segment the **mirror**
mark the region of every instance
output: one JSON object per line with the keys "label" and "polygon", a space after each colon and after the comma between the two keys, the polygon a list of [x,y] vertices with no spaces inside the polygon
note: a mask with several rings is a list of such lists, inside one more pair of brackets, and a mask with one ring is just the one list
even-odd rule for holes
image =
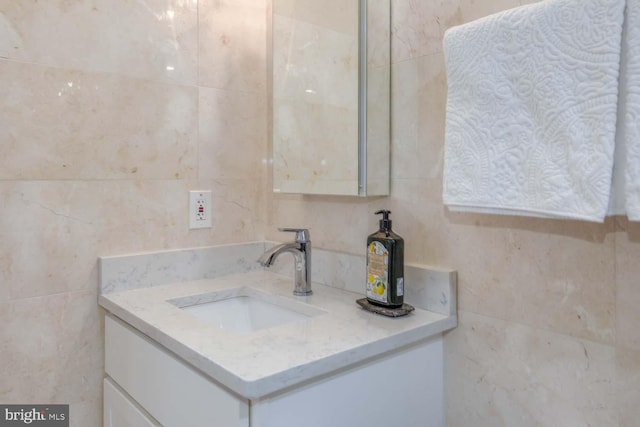
{"label": "mirror", "polygon": [[390,0],[273,0],[273,191],[283,193],[373,196],[389,194],[390,168],[390,39],[391,11]]}

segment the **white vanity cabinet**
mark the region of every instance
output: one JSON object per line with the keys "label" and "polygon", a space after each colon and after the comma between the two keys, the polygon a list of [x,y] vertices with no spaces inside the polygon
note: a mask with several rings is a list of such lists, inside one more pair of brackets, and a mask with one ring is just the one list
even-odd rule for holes
{"label": "white vanity cabinet", "polygon": [[105,324],[105,368],[104,427],[146,427],[154,426],[177,427],[350,427],[368,426],[439,427],[444,425],[442,338],[440,334],[411,346],[384,354],[358,364],[263,397],[250,400],[243,398],[228,390],[133,328],[116,318],[108,315]]}
{"label": "white vanity cabinet", "polygon": [[[156,343],[116,318],[107,315],[105,322],[105,386],[104,409],[104,427],[129,427],[146,426],[183,427],[249,427],[249,401],[236,396],[202,374]],[[120,399],[114,399],[113,388],[120,392]]]}
{"label": "white vanity cabinet", "polygon": [[143,409],[115,384],[108,378],[104,378],[104,421],[103,423],[104,427],[157,427],[161,425],[151,418]]}

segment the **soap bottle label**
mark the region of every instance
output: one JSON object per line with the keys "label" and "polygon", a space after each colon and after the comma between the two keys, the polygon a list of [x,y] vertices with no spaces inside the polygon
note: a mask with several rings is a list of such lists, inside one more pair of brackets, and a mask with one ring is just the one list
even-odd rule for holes
{"label": "soap bottle label", "polygon": [[388,269],[389,253],[385,247],[380,242],[374,241],[369,244],[367,252],[367,283],[366,292],[368,298],[379,302],[388,303]]}

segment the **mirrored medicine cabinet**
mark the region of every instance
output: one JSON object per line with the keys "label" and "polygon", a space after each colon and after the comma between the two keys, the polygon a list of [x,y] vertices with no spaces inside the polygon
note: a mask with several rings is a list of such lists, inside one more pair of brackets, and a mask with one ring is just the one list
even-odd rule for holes
{"label": "mirrored medicine cabinet", "polygon": [[390,41],[391,11],[390,0],[273,0],[273,75],[273,191],[280,193],[373,196],[389,194],[390,176],[390,94],[391,57]]}

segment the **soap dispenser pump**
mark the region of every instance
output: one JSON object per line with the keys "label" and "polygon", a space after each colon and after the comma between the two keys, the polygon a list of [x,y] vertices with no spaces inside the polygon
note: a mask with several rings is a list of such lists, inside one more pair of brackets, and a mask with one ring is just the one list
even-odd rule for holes
{"label": "soap dispenser pump", "polygon": [[379,230],[367,237],[367,277],[366,292],[367,300],[374,304],[392,308],[397,308],[403,306],[404,286],[404,239],[392,231],[392,222],[389,218],[390,210],[380,210],[374,213],[382,216],[379,225]]}

